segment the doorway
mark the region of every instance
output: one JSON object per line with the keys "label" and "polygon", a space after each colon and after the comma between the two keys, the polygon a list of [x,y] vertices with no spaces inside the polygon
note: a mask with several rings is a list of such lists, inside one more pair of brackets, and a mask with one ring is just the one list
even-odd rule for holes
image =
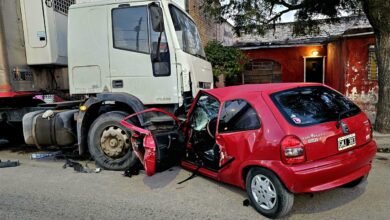
{"label": "doorway", "polygon": [[308,57],[303,59],[305,59],[305,64],[304,81],[307,82],[311,82],[324,83],[324,63],[325,57]]}

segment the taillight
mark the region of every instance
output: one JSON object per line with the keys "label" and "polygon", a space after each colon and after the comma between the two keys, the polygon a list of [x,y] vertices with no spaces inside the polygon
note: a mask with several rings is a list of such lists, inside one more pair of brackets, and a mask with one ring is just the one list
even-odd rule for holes
{"label": "taillight", "polygon": [[145,148],[151,149],[155,150],[156,145],[155,144],[154,139],[152,135],[145,135],[144,139],[143,140],[143,144]]}
{"label": "taillight", "polygon": [[367,119],[368,123],[366,123],[368,124],[364,123],[369,126],[366,127],[366,141],[368,142],[372,140],[373,138],[373,130],[371,122],[368,120]]}
{"label": "taillight", "polygon": [[302,163],[306,161],[304,145],[298,137],[289,135],[289,136],[284,137],[282,141],[281,142],[281,153],[282,161],[287,164],[295,164]]}

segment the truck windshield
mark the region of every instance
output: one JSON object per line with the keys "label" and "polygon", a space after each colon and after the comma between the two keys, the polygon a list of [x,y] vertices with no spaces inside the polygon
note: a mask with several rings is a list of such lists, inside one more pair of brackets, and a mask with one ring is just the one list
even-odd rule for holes
{"label": "truck windshield", "polygon": [[185,52],[201,58],[205,59],[205,54],[201,44],[200,38],[195,23],[184,13],[173,5],[170,5],[169,7],[176,33],[181,49]]}

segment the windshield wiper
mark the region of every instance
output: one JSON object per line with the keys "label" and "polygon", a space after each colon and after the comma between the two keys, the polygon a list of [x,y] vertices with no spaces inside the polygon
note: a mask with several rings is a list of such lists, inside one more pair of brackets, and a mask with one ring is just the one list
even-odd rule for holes
{"label": "windshield wiper", "polygon": [[337,129],[340,128],[341,122],[341,117],[346,114],[351,112],[356,111],[356,108],[352,108],[354,109],[348,109],[339,113],[338,115],[337,124],[336,122],[336,127]]}

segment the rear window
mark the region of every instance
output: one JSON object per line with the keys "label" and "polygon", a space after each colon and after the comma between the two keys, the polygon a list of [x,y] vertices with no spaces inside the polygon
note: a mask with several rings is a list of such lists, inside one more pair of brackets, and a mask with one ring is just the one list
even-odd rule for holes
{"label": "rear window", "polygon": [[325,87],[318,86],[314,87],[304,87],[296,88],[275,93],[271,95],[271,98],[280,111],[290,123],[296,126],[305,126],[317,124],[332,121],[337,121],[340,113],[342,113],[341,118],[347,118],[358,114],[362,111],[355,104],[342,95]]}

